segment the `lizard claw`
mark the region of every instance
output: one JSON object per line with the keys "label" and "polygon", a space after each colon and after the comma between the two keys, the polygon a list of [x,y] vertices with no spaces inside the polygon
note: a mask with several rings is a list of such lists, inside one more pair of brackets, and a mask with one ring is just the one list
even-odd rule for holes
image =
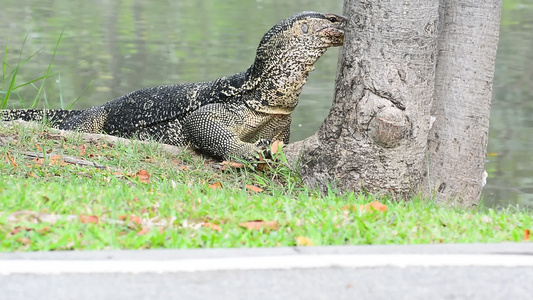
{"label": "lizard claw", "polygon": [[270,158],[272,157],[271,152],[271,147],[272,141],[267,139],[259,139],[255,144],[255,146],[259,148],[261,153],[262,153],[265,158]]}

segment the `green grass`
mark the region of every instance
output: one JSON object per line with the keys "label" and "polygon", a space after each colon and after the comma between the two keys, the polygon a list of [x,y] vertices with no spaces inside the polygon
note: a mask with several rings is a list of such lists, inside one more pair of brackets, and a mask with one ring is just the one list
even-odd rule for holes
{"label": "green grass", "polygon": [[[273,162],[267,171],[256,171],[252,167],[222,170],[219,163],[185,151],[173,155],[164,151],[156,144],[112,144],[104,142],[87,142],[75,135],[65,138],[44,126],[27,127],[16,123],[0,124],[0,251],[175,248],[292,246],[297,245],[336,245],[446,243],[524,241],[524,230],[533,228],[532,212],[512,208],[497,211],[489,209],[466,210],[440,207],[419,198],[404,202],[393,202],[385,198],[332,192],[324,196],[303,186],[301,179],[283,161]],[[31,107],[47,101],[44,82],[52,76],[61,75],[52,72],[53,59],[59,45],[60,37],[44,75],[31,80],[22,76],[21,67],[40,51],[24,59],[20,55],[15,66],[8,63],[6,42],[0,87],[0,108],[5,108],[9,101],[19,101],[22,106],[28,106],[18,91],[25,87],[31,87],[35,94]],[[105,165],[108,169],[64,163],[68,156]],[[378,200],[387,206],[387,211],[377,211],[364,205]],[[135,174],[145,169],[150,176],[148,184]],[[246,222],[257,220],[263,226],[258,230],[250,229]],[[26,156],[26,151],[43,156],[37,159]],[[262,192],[253,191],[251,187],[262,188]]]}
{"label": "green grass", "polygon": [[[63,98],[61,92],[61,78],[59,73],[52,72],[52,66],[62,38],[64,33],[62,31],[51,54],[51,58],[46,70],[44,71],[44,75],[29,79],[22,75],[21,70],[24,65],[43,50],[42,48],[23,59],[22,55],[28,36],[24,38],[18,57],[16,64],[13,65],[8,62],[8,42],[6,41],[4,49],[4,55],[2,63],[2,75],[0,79],[0,109],[5,108],[10,101],[17,99],[21,107],[28,106],[26,99],[22,97],[19,91],[26,87],[31,87],[33,96],[33,99],[29,105],[29,107],[33,108],[39,105],[41,101],[48,106],[47,94],[45,90],[45,84],[48,78],[57,77],[60,93],[60,107],[64,108]],[[70,107],[79,99],[76,99],[68,106]]]}
{"label": "green grass", "polygon": [[[14,123],[12,126],[0,126],[0,251],[88,249],[123,249],[293,246],[298,244],[329,245],[449,243],[524,241],[524,229],[533,229],[533,218],[530,212],[513,209],[498,211],[488,209],[468,210],[439,207],[419,199],[398,203],[361,195],[332,193],[325,195],[303,188],[300,179],[282,163],[275,164],[267,171],[260,172],[250,168],[221,170],[219,164],[186,151],[173,155],[161,150],[156,143],[148,144],[114,145],[102,142],[86,143],[75,135],[64,139],[42,125],[31,129]],[[72,156],[116,168],[112,170],[63,163],[53,155]],[[247,229],[242,223],[255,220],[273,222],[259,230]],[[388,207],[385,212],[359,207],[373,201],[380,201]],[[49,154],[46,160],[35,160],[23,155],[24,151]],[[150,174],[150,183],[144,183],[134,175],[143,168]],[[265,189],[258,194],[245,186],[252,185]],[[209,188],[212,183],[221,183],[221,188]],[[54,220],[46,220],[49,215],[59,216]]]}

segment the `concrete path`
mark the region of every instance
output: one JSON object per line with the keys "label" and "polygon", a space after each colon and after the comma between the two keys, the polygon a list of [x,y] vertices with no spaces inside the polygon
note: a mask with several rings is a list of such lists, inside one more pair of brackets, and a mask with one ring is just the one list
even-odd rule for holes
{"label": "concrete path", "polygon": [[385,246],[304,247],[286,248],[173,250],[53,252],[0,253],[0,299],[247,299],[492,299],[533,299],[533,243],[505,243],[501,244],[476,244]]}

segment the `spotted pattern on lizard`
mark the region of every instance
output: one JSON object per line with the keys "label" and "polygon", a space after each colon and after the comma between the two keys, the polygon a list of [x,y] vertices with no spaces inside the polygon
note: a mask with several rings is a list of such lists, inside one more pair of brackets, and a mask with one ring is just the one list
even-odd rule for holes
{"label": "spotted pattern on lizard", "polygon": [[160,86],[141,89],[107,102],[103,105],[84,110],[0,110],[1,120],[41,120],[45,117],[55,128],[93,133],[102,132],[111,135],[144,139],[154,139],[163,143],[179,146],[190,146],[216,158],[228,159],[235,158],[255,160],[262,151],[267,151],[271,142],[277,140],[289,143],[291,115],[298,103],[298,98],[310,72],[314,69],[314,64],[328,48],[343,45],[345,18],[335,14],[312,12],[303,12],[294,15],[273,26],[263,37],[259,44],[253,64],[244,72],[206,82]]}

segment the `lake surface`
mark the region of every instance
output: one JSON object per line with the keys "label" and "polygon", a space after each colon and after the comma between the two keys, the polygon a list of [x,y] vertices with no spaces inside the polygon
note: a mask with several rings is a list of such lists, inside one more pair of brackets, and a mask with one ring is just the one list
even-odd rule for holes
{"label": "lake surface", "polygon": [[[307,10],[342,13],[342,1],[276,1],[272,0],[240,1],[153,1],[141,0],[119,1],[73,1],[61,0],[27,1],[2,0],[0,15],[0,56],[3,60],[7,44],[8,71],[16,65],[19,58],[23,62],[18,75],[18,84],[35,79],[45,74],[52,59],[51,77],[47,79],[40,106],[84,108],[102,104],[116,97],[143,87],[186,82],[205,81],[243,71],[253,62],[256,48],[263,34],[273,25],[296,12]],[[489,174],[488,183],[484,190],[484,203],[489,207],[512,204],[533,208],[533,172],[531,165],[533,142],[533,8],[532,2],[504,0],[499,51],[497,59],[489,145],[486,168]],[[327,115],[332,101],[338,54],[338,49],[330,49],[318,62],[305,87],[295,114],[291,134],[291,141],[300,140],[314,133]],[[10,107],[31,106],[38,86],[21,88],[11,99]],[[4,89],[10,82],[3,82]]]}

